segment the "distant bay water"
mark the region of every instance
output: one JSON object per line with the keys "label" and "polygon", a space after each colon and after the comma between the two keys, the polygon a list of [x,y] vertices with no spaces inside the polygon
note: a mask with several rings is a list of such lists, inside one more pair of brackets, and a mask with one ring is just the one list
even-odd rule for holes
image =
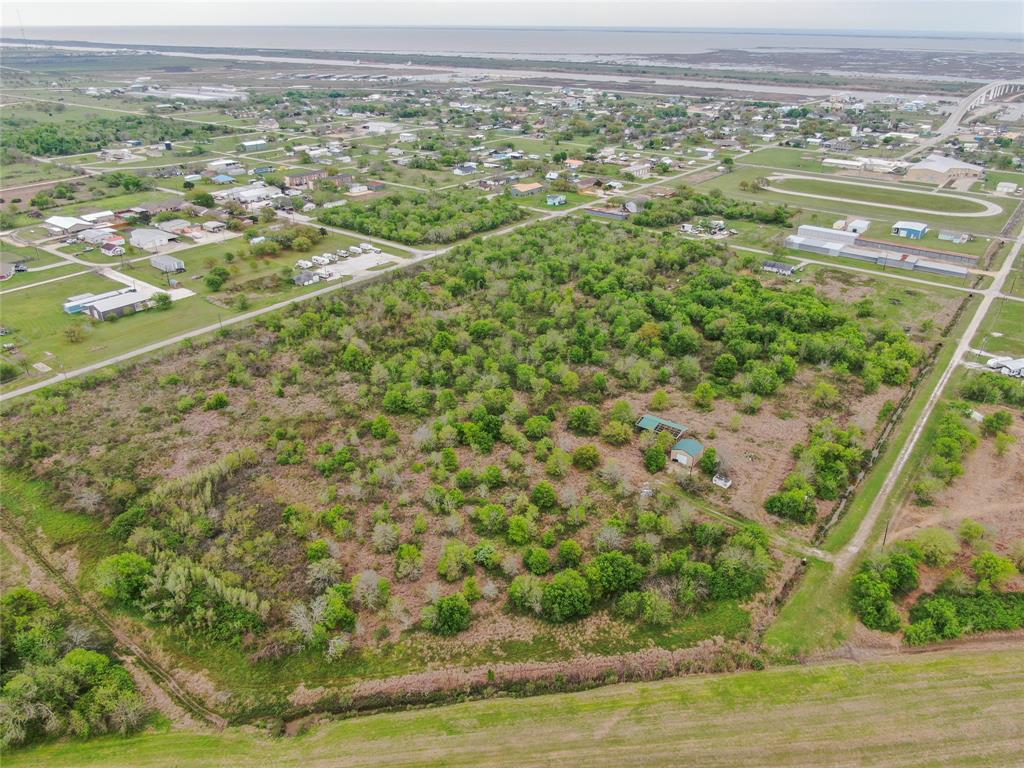
{"label": "distant bay water", "polygon": [[[619,54],[632,58],[670,54],[695,54],[715,50],[775,50],[792,52],[837,49],[926,50],[986,53],[1024,51],[1024,36],[1009,34],[1005,37],[960,37],[936,35],[905,36],[845,33],[765,32],[722,30],[418,27],[151,27],[25,27],[25,38],[130,45],[137,45],[440,54],[494,54],[506,57],[555,56],[565,58],[609,57]],[[1,31],[6,39],[16,41],[23,36],[20,28],[8,25]]]}

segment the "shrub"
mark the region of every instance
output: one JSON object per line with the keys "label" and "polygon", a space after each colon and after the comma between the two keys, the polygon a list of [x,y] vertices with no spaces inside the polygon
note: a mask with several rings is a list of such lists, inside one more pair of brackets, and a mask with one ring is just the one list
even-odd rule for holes
{"label": "shrub", "polygon": [[306,548],[307,560],[310,562],[315,562],[326,559],[330,557],[330,549],[327,541],[321,538],[312,541],[308,543]]}
{"label": "shrub", "polygon": [[438,573],[446,580],[450,582],[458,580],[473,567],[473,561],[472,552],[468,546],[459,540],[449,541],[445,546],[438,564]]}
{"label": "shrub", "polygon": [[610,421],[604,428],[601,433],[602,439],[607,443],[614,446],[621,446],[626,444],[632,439],[633,433],[633,426],[619,421]]}
{"label": "shrub", "polygon": [[371,535],[373,550],[378,553],[389,553],[394,551],[398,546],[400,538],[400,528],[396,523],[385,521],[381,521],[375,524]]}
{"label": "shrub", "polygon": [[980,582],[995,587],[1001,587],[1017,573],[1016,567],[1010,559],[989,551],[979,555],[972,560],[971,567]]}
{"label": "shrub", "polygon": [[922,561],[926,564],[933,567],[939,567],[947,565],[952,561],[959,549],[959,545],[954,534],[942,528],[929,528],[921,531],[912,539],[917,545],[921,553]]}
{"label": "shrub", "polygon": [[601,419],[600,412],[592,406],[577,406],[569,410],[567,422],[567,427],[572,431],[578,434],[595,435],[599,433],[601,428]]}
{"label": "shrub", "polygon": [[533,490],[530,497],[530,501],[540,509],[545,510],[553,508],[557,503],[557,495],[553,486],[547,482],[540,482]]}
{"label": "shrub", "polygon": [[509,518],[506,539],[510,544],[518,546],[526,544],[532,539],[535,534],[535,527],[530,519],[522,515],[514,515]]}
{"label": "shrub", "polygon": [[567,569],[558,573],[543,587],[541,601],[542,615],[550,621],[561,623],[584,617],[591,611],[591,595],[587,581],[574,569]]}
{"label": "shrub", "polygon": [[646,590],[642,592],[633,591],[624,593],[617,602],[616,611],[624,617],[640,621],[645,624],[652,626],[666,626],[672,622],[672,606],[670,602],[655,590]]}
{"label": "shrub", "polygon": [[574,539],[566,539],[559,544],[558,557],[559,564],[566,568],[575,568],[582,561],[583,550],[582,546]]}
{"label": "shrub", "polygon": [[526,612],[540,613],[542,609],[542,601],[544,585],[536,576],[529,574],[523,574],[515,577],[509,585],[508,594],[510,604],[518,610]]}
{"label": "shrub", "polygon": [[1011,413],[1007,411],[1001,410],[985,416],[982,422],[982,432],[987,436],[995,436],[1008,430],[1013,421],[1013,417]]}
{"label": "shrub", "polygon": [[417,545],[410,543],[399,545],[396,555],[396,563],[395,578],[399,580],[414,579],[418,578],[422,572],[422,564],[423,558],[421,550]]}
{"label": "shrub", "polygon": [[970,546],[974,546],[985,538],[987,532],[984,526],[970,518],[966,518],[962,522],[959,528],[959,535],[961,540]]}
{"label": "shrub", "polygon": [[527,548],[523,555],[523,563],[530,572],[536,575],[542,575],[548,572],[551,567],[551,560],[548,551],[538,546],[532,546]]}
{"label": "shrub", "polygon": [[203,407],[205,411],[219,410],[225,408],[229,405],[229,399],[225,392],[218,392],[210,395],[206,400]]}
{"label": "shrub", "polygon": [[549,435],[551,428],[551,424],[550,420],[543,416],[534,416],[527,419],[523,425],[523,431],[530,440],[537,440]]}
{"label": "shrub", "polygon": [[596,447],[592,445],[582,445],[574,450],[572,456],[572,464],[579,469],[588,470],[595,468],[600,463],[600,455]]}
{"label": "shrub", "polygon": [[470,624],[471,610],[469,602],[464,594],[456,593],[442,598],[424,608],[422,620],[424,627],[438,635],[447,636],[452,636],[468,628]]}

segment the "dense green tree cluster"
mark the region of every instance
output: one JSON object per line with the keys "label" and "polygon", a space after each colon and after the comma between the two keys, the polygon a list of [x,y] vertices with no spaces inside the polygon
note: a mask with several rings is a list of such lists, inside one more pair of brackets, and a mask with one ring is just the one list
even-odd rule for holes
{"label": "dense green tree cluster", "polygon": [[1005,403],[1020,408],[1024,408],[1024,381],[989,371],[968,373],[960,387],[960,395],[966,399],[973,402],[995,404]]}
{"label": "dense green tree cluster", "polygon": [[8,747],[46,736],[69,734],[84,737],[110,732],[128,733],[140,726],[145,715],[145,706],[131,676],[124,668],[96,649],[99,645],[96,636],[86,628],[74,625],[40,595],[20,586],[7,592],[0,602],[0,747]]}
{"label": "dense green tree cluster", "polygon": [[835,499],[844,491],[864,461],[864,450],[859,444],[860,434],[856,427],[841,428],[829,417],[816,424],[812,430],[808,445],[796,445],[793,451],[798,460],[798,471],[787,478],[779,492],[765,500],[765,509],[771,514],[806,524],[814,521],[816,513],[815,498],[830,500]]}
{"label": "dense green tree cluster", "polygon": [[153,116],[127,115],[115,117],[91,117],[86,121],[41,122],[20,116],[0,118],[4,136],[4,144],[34,156],[59,156],[94,152],[116,143],[137,139],[146,144],[161,141],[190,140],[194,141],[212,138],[227,132],[224,126],[214,124],[168,120]]}
{"label": "dense green tree cluster", "polygon": [[488,198],[458,190],[430,195],[410,192],[396,193],[370,202],[336,207],[323,211],[319,217],[322,222],[329,225],[358,231],[368,235],[413,245],[429,243],[448,243],[476,233],[488,231],[524,219],[528,213],[510,198],[503,196]]}
{"label": "dense green tree cluster", "polygon": [[717,217],[733,220],[743,220],[769,224],[787,225],[795,212],[786,206],[759,204],[726,197],[718,190],[703,192],[683,186],[675,196],[650,200],[631,220],[637,225],[660,228],[691,221],[696,218]]}

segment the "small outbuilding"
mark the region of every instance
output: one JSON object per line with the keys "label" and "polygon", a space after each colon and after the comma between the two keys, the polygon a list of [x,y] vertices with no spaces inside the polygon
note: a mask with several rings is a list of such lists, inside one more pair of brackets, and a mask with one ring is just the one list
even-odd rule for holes
{"label": "small outbuilding", "polygon": [[705,449],[701,442],[693,438],[682,438],[672,448],[670,452],[670,459],[683,465],[689,467],[693,466],[701,457],[704,453]]}
{"label": "small outbuilding", "polygon": [[923,239],[928,231],[929,227],[925,223],[909,221],[897,221],[892,228],[891,233],[897,236],[912,239]]}

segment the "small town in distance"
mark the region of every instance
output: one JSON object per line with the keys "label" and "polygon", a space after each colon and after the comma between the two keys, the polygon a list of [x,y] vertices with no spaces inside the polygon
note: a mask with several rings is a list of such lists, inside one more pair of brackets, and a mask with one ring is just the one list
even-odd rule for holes
{"label": "small town in distance", "polygon": [[[410,27],[314,20],[302,1],[288,18],[260,3],[241,27],[215,1],[205,27],[144,24],[164,3],[146,3],[115,20],[97,3],[81,27],[46,26],[26,3],[0,30],[0,754],[10,766],[403,765],[737,765],[1018,765],[1024,742],[1024,192],[1024,39],[994,21],[1023,11],[942,4],[928,33],[822,31],[810,19],[851,9],[830,1],[781,28],[551,26],[523,29],[509,4],[409,3]],[[896,1],[883,15],[897,26],[916,4]],[[752,21],[767,12],[757,3],[739,3]],[[637,21],[661,4],[638,1]]]}

